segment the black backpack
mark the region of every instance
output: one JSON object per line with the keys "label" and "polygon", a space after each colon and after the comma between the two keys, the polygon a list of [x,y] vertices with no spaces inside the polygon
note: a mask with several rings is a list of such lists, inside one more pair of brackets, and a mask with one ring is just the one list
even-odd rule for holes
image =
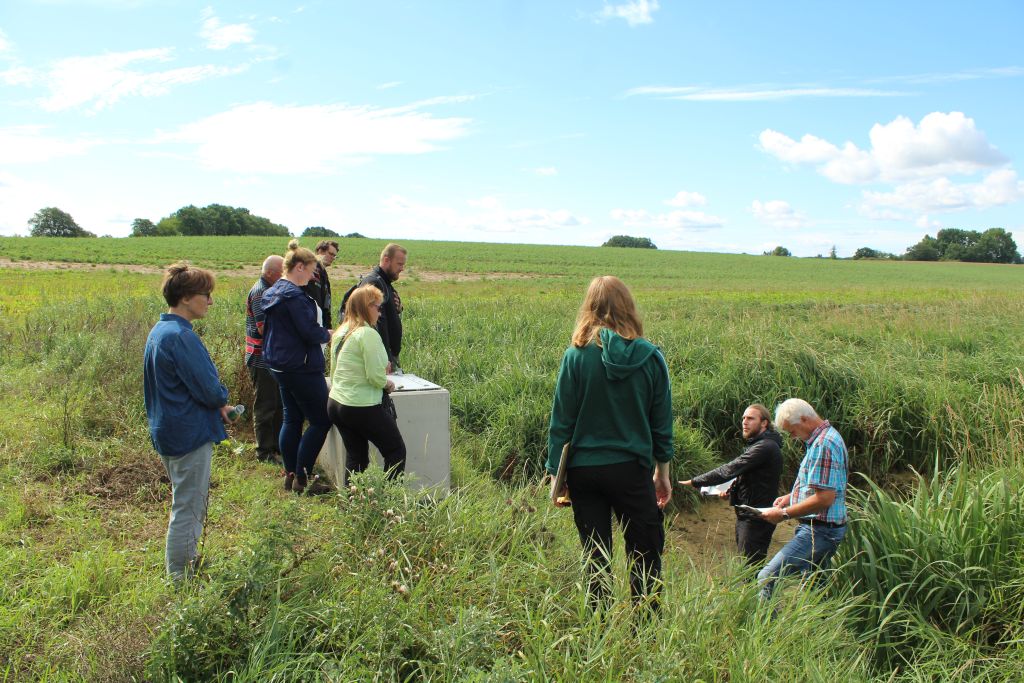
{"label": "black backpack", "polygon": [[390,290],[385,281],[374,270],[369,273],[364,275],[344,293],[338,313],[338,320],[341,322],[344,318],[346,304],[351,294],[360,286],[366,284],[372,284],[378,288],[383,294],[383,303],[386,304],[390,301]]}

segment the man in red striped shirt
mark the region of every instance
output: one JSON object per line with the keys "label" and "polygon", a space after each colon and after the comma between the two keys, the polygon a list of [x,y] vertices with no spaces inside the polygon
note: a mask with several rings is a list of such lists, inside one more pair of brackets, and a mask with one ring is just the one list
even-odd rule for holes
{"label": "man in red striped shirt", "polygon": [[262,462],[281,463],[278,441],[283,417],[281,400],[278,385],[263,362],[262,349],[265,316],[262,305],[262,296],[267,289],[281,278],[283,270],[283,257],[271,254],[263,263],[261,276],[248,293],[246,308],[246,333],[245,360],[255,392],[253,409],[254,427],[257,444],[257,457]]}

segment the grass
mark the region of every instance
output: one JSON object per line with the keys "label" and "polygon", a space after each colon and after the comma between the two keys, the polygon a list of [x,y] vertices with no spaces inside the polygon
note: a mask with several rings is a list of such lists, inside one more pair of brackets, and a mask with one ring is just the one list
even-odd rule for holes
{"label": "grass", "polygon": [[[386,486],[371,474],[355,496],[299,501],[283,494],[273,469],[255,464],[247,425],[234,428],[233,441],[216,451],[204,580],[177,594],[161,576],[168,489],[146,433],[139,366],[144,338],[161,310],[157,274],[129,272],[109,264],[161,265],[183,256],[220,270],[212,314],[197,326],[235,401],[252,404],[241,352],[244,300],[252,278],[237,271],[284,245],[261,237],[67,241],[3,238],[0,258],[93,261],[96,267],[46,271],[0,270],[0,555],[0,680],[765,680],[921,680],[1013,680],[1024,664],[1022,653],[1019,475],[1024,454],[1024,386],[1018,344],[1024,330],[1024,269],[960,264],[875,263],[576,248],[410,243],[411,273],[398,284],[407,307],[405,366],[451,390],[454,495],[436,502]],[[737,419],[747,403],[800,395],[818,406],[848,440],[854,469],[884,484],[854,496],[859,512],[828,591],[787,591],[777,623],[758,612],[749,578],[735,562],[708,576],[669,541],[664,614],[654,623],[638,622],[624,600],[601,620],[585,611],[578,543],[569,515],[549,508],[536,484],[557,365],[589,276],[618,273],[634,288],[650,337],[663,348],[672,373],[677,454],[673,472],[692,476],[738,452]],[[341,261],[371,264],[381,241],[344,240]],[[926,484],[904,493],[893,487],[910,468],[924,473]],[[532,273],[531,277],[460,279],[439,273]],[[787,473],[801,455],[787,440]],[[679,507],[697,504],[678,491]]]}

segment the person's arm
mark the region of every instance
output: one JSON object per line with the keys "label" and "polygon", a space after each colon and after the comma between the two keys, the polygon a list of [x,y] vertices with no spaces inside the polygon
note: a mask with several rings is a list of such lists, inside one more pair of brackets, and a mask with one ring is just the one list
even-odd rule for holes
{"label": "person's arm", "polygon": [[176,335],[173,357],[176,372],[191,396],[198,404],[210,409],[220,409],[226,405],[228,397],[228,389],[219,381],[219,376],[206,348],[194,333]]}
{"label": "person's arm", "polygon": [[253,297],[250,291],[248,303],[252,315],[256,325],[259,336],[263,339],[266,316],[262,302],[262,296],[257,297]]}
{"label": "person's arm", "polygon": [[667,365],[660,351],[654,354],[656,358],[655,379],[649,415],[652,443],[652,455],[656,463],[660,462],[669,463],[674,455],[671,385]]}
{"label": "person's arm", "polygon": [[374,329],[368,328],[360,334],[358,339],[353,339],[352,342],[358,342],[360,346],[358,350],[362,355],[365,375],[370,386],[383,389],[387,384],[386,367],[388,363],[388,357],[380,338]]}
{"label": "person's arm", "polygon": [[579,408],[576,374],[569,358],[569,350],[563,356],[557,379],[549,427],[548,446],[548,455],[546,465],[547,471],[553,475],[557,473],[563,446],[570,441],[575,429]]}
{"label": "person's arm", "polygon": [[660,508],[664,508],[670,501],[672,497],[672,484],[670,474],[670,463],[658,461],[655,466],[654,481],[657,505]]}
{"label": "person's arm", "polygon": [[689,484],[696,488],[720,484],[730,480],[745,472],[760,466],[770,457],[770,449],[763,440],[747,449],[733,460],[715,469],[696,476],[686,482],[679,482],[684,485]]}
{"label": "person's arm", "polygon": [[797,518],[815,514],[825,511],[833,504],[836,498],[836,489],[822,488],[812,485],[814,493],[795,505],[789,505],[790,495],[784,496],[776,500],[774,506],[766,511],[762,516],[763,520],[776,524],[787,518]]}
{"label": "person's arm", "polygon": [[303,341],[309,344],[323,344],[329,342],[332,335],[330,331],[317,322],[315,308],[317,304],[311,299],[304,300],[301,296],[289,300],[286,305],[287,310],[292,319],[297,333]]}

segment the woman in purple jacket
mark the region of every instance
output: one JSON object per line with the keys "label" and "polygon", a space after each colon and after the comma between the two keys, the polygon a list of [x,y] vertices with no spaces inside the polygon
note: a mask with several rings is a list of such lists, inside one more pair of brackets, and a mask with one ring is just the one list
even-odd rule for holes
{"label": "woman in purple jacket", "polygon": [[[284,258],[284,276],[265,291],[262,299],[265,315],[263,358],[279,386],[283,409],[283,421],[278,444],[285,464],[285,489],[301,493],[305,490],[317,457],[325,441],[331,425],[327,412],[328,391],[324,377],[325,363],[321,345],[330,341],[331,332],[322,326],[319,307],[302,289],[313,276],[317,261],[313,252],[300,246],[297,240],[291,240]],[[303,421],[309,421],[309,426],[303,434]]]}

